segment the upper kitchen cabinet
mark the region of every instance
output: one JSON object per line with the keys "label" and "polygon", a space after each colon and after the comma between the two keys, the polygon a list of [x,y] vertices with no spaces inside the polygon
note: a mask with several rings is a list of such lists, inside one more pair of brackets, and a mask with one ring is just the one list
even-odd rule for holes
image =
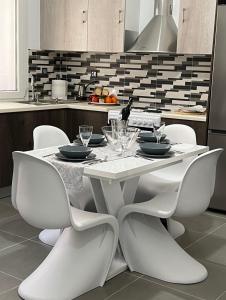
{"label": "upper kitchen cabinet", "polygon": [[113,0],[115,1],[107,0],[89,0],[88,21],[88,50],[100,52],[100,51],[111,52],[124,52],[124,47],[125,17],[125,0]]}
{"label": "upper kitchen cabinet", "polygon": [[87,40],[88,34],[87,30],[88,10],[88,6],[89,0],[41,0],[40,3],[41,17],[40,28],[40,43],[41,49],[50,50],[87,51]]}
{"label": "upper kitchen cabinet", "polygon": [[214,33],[215,27],[216,4],[216,0],[207,0],[203,1],[199,0],[180,0],[180,11],[178,31],[177,50],[178,53],[195,54],[212,54]]}
{"label": "upper kitchen cabinet", "polygon": [[52,50],[83,51],[94,51],[117,52],[123,51],[124,43],[124,22],[125,0],[45,0],[41,0],[41,29],[40,38],[41,49]]}

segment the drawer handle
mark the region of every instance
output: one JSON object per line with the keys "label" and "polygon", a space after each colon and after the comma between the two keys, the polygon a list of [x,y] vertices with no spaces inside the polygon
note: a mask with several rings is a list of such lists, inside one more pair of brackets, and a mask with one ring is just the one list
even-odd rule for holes
{"label": "drawer handle", "polygon": [[82,14],[83,12],[83,16],[82,23],[87,23],[87,19],[88,15],[86,10],[83,10]]}
{"label": "drawer handle", "polygon": [[185,18],[186,8],[183,8],[182,17],[182,22],[184,23],[185,22]]}
{"label": "drawer handle", "polygon": [[118,22],[119,24],[123,23],[122,14],[123,14],[123,10],[119,10],[119,17]]}

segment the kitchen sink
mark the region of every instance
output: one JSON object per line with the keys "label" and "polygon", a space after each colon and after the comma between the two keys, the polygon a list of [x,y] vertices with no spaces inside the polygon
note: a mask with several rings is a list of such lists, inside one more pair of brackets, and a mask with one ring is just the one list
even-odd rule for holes
{"label": "kitchen sink", "polygon": [[40,106],[45,105],[49,105],[66,104],[74,104],[79,102],[76,100],[58,100],[57,102],[54,100],[39,100],[38,102],[32,101],[18,101],[18,103],[34,105]]}

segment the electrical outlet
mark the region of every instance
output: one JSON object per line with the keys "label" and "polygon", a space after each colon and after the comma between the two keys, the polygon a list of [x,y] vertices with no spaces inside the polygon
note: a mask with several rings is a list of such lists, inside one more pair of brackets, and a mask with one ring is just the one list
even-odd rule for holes
{"label": "electrical outlet", "polygon": [[96,78],[97,76],[97,71],[91,71],[91,78]]}

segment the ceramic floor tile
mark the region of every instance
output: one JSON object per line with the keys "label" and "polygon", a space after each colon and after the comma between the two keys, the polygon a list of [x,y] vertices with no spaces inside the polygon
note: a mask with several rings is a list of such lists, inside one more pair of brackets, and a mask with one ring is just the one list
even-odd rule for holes
{"label": "ceramic floor tile", "polygon": [[11,234],[9,234],[5,232],[0,231],[0,251],[5,248],[12,246],[25,240],[24,238],[21,238]]}
{"label": "ceramic floor tile", "polygon": [[217,300],[226,300],[226,291],[218,297]]}
{"label": "ceramic floor tile", "polygon": [[6,204],[1,204],[0,202],[0,220],[2,220],[15,215],[19,213],[13,208],[13,207],[5,205]]}
{"label": "ceramic floor tile", "polygon": [[222,265],[226,266],[226,224],[225,224],[213,233],[207,236],[196,243],[192,245],[186,249],[192,256]]}
{"label": "ceramic floor tile", "polygon": [[[11,277],[13,276],[9,276],[0,272],[0,294],[6,291],[18,286],[21,282],[22,281],[16,280],[18,279]],[[1,296],[0,298],[1,300]]]}
{"label": "ceramic floor tile", "polygon": [[181,236],[176,239],[179,245],[184,248],[188,246],[196,241],[205,235],[206,234],[198,232],[190,231],[186,229],[185,233]]}
{"label": "ceramic floor tile", "polygon": [[226,223],[226,219],[216,217],[205,213],[199,216],[190,218],[175,218],[183,224],[184,224],[185,228],[192,231],[204,233],[208,233],[216,229],[223,224]]}
{"label": "ceramic floor tile", "polygon": [[11,195],[11,186],[7,186],[7,187],[0,188],[0,198],[6,197]]}
{"label": "ceramic floor tile", "polygon": [[[126,288],[119,291],[109,298],[106,299],[113,300],[166,300],[193,300],[198,298],[196,298],[191,296],[168,288],[167,287],[163,287],[142,279],[138,279],[138,280],[134,282]],[[92,300],[92,298],[89,298],[89,300]]]}
{"label": "ceramic floor tile", "polygon": [[218,212],[210,210],[206,211],[205,213],[211,216],[218,217],[218,218],[222,218],[226,219],[226,213],[222,211],[223,212]]}
{"label": "ceramic floor tile", "polygon": [[35,236],[39,234],[40,230],[40,229],[35,228],[27,223],[26,223],[19,215],[12,219],[9,219],[5,221],[1,224],[1,221],[0,224],[0,230],[3,231],[23,237],[28,239]]}
{"label": "ceramic floor tile", "polygon": [[50,247],[41,245],[30,241],[26,241],[26,242],[19,244],[4,250],[0,252],[0,271],[14,276],[20,279],[24,279],[36,269],[48,254],[51,249]]}
{"label": "ceramic floor tile", "polygon": [[207,300],[216,300],[218,296],[224,292],[226,287],[226,280],[225,282],[226,274],[226,268],[223,266],[217,264],[211,263],[201,260],[200,259],[200,263],[204,265],[206,268],[208,272],[208,278],[204,281],[200,283],[189,285],[176,284],[172,284],[162,281],[147,276],[144,278],[146,278],[152,282],[161,284],[161,285],[192,295],[192,296],[201,298]]}
{"label": "ceramic floor tile", "polygon": [[23,299],[19,297],[17,292],[18,288],[14,288],[16,289],[13,289],[3,294],[0,294],[0,300],[19,300]]}
{"label": "ceramic floor tile", "polygon": [[8,197],[0,198],[0,204],[4,204],[8,206],[12,207],[11,197],[10,196]]}
{"label": "ceramic floor tile", "polygon": [[137,278],[125,272],[121,274],[106,282],[103,288],[97,288],[75,299],[78,300],[103,300],[105,299],[120,289],[126,286],[136,280],[137,280]]}

